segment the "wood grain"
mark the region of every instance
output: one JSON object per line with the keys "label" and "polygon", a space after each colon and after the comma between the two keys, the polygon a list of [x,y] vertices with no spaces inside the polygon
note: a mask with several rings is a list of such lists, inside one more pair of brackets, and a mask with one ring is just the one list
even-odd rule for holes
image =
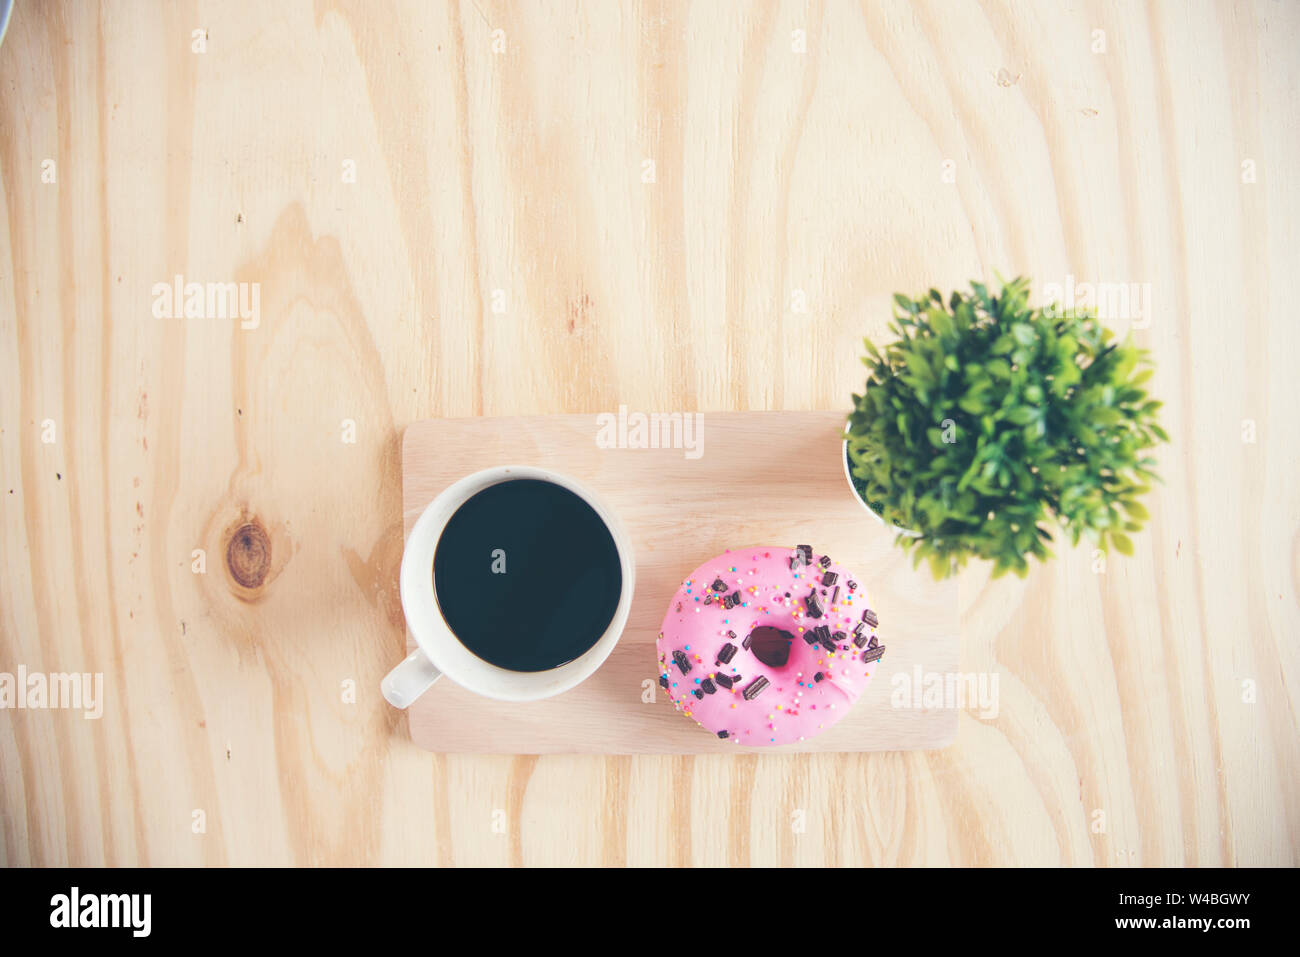
{"label": "wood grain", "polygon": [[[1299,7],[1291,3],[525,3],[179,3],[146,13],[136,3],[19,3],[0,52],[0,669],[103,672],[107,702],[99,721],[64,711],[0,712],[0,864],[1295,864],[1300,856],[1300,672],[1297,328],[1288,308],[1300,243]],[[952,287],[995,275],[1151,285],[1151,313],[1133,334],[1155,357],[1171,442],[1135,558],[1099,564],[1088,549],[1064,550],[1024,581],[963,577],[961,670],[1000,676],[999,717],[961,716],[956,743],[941,752],[768,756],[433,756],[415,747],[377,687],[405,641],[395,588],[402,538],[399,433],[424,418],[643,410],[840,410],[861,381],[858,337],[884,335],[892,292]],[[261,324],[153,317],[152,288],[179,273],[195,281],[260,283]]]}
{"label": "wood grain", "polygon": [[[411,739],[429,751],[463,753],[723,754],[737,751],[735,743],[714,739],[677,712],[659,691],[656,640],[670,601],[684,577],[709,558],[744,545],[791,546],[806,542],[854,571],[880,621],[879,637],[887,650],[860,701],[831,729],[806,741],[781,747],[783,752],[854,752],[947,747],[957,733],[958,701],[924,700],[925,676],[957,674],[960,657],[957,582],[935,582],[912,571],[910,559],[893,544],[895,535],[859,505],[850,491],[842,460],[842,412],[757,412],[701,413],[686,427],[657,428],[652,449],[635,433],[637,411],[624,409],[608,417],[581,415],[435,419],[412,424],[403,433],[403,515],[407,535],[429,502],[456,480],[483,469],[513,465],[535,466],[566,474],[590,489],[625,525],[635,560],[636,586],[626,629],[606,663],[579,687],[545,702],[513,703],[484,699],[445,680],[408,708]],[[416,648],[408,630],[407,650]]]}

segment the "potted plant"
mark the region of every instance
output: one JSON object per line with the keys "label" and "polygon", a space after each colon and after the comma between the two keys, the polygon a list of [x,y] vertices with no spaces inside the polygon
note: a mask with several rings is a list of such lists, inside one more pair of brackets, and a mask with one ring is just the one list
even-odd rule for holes
{"label": "potted plant", "polygon": [[843,454],[852,488],[866,507],[899,530],[898,544],[911,551],[914,567],[927,560],[936,579],[946,577],[972,557],[993,561],[994,578],[1012,570],[1022,577],[1028,572],[1028,556],[1048,559],[1053,520],[1076,545],[1082,535],[1131,555],[1131,534],[1149,516],[1139,499],[1155,476],[1151,447],[1169,439],[1157,420],[1160,406],[1142,387],[1153,371],[1147,352],[1130,343],[1110,343],[1112,333],[1091,316],[1030,307],[1028,279],[1015,279],[993,295],[980,282],[944,301],[936,289],[917,301],[897,294],[891,330],[898,338],[882,350],[864,338],[868,379],[847,423]]}

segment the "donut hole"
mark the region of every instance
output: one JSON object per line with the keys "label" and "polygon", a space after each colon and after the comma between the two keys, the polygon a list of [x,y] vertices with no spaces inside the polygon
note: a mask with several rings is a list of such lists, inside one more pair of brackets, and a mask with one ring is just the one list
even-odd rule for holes
{"label": "donut hole", "polygon": [[789,661],[790,653],[795,637],[792,633],[772,626],[765,625],[756,627],[747,638],[745,645],[758,661],[771,668],[784,668]]}

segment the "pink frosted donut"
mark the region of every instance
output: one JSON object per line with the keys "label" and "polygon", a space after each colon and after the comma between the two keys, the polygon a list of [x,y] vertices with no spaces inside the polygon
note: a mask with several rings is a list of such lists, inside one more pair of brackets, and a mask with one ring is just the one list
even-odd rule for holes
{"label": "pink frosted donut", "polygon": [[661,684],[677,707],[715,735],[741,745],[781,745],[810,738],[839,721],[862,693],[885,649],[873,633],[878,622],[857,579],[840,565],[802,545],[794,548],[763,546],[727,552],[701,565],[684,581],[672,599],[657,642]]}

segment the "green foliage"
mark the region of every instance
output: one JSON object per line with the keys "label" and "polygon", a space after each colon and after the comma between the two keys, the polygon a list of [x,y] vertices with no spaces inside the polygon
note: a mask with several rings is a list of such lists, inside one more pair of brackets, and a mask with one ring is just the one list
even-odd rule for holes
{"label": "green foliage", "polygon": [[1076,545],[1082,536],[1127,555],[1133,552],[1129,533],[1139,531],[1148,513],[1138,500],[1156,477],[1150,448],[1169,438],[1156,419],[1161,403],[1150,399],[1142,386],[1153,373],[1148,353],[1129,342],[1111,344],[1112,333],[1089,315],[1062,315],[1029,307],[1028,279],[1015,279],[994,295],[977,282],[969,294],[954,292],[946,304],[936,289],[917,301],[897,294],[891,330],[898,338],[882,350],[864,339],[868,376],[863,395],[856,395],[846,435],[854,485],[865,502],[887,521],[918,536],[899,535],[898,543],[912,552],[914,567],[927,560],[936,579],[946,577],[973,556],[994,562],[994,578],[1012,570],[1022,577],[1028,572],[1028,556],[1047,559],[1052,518]]}

